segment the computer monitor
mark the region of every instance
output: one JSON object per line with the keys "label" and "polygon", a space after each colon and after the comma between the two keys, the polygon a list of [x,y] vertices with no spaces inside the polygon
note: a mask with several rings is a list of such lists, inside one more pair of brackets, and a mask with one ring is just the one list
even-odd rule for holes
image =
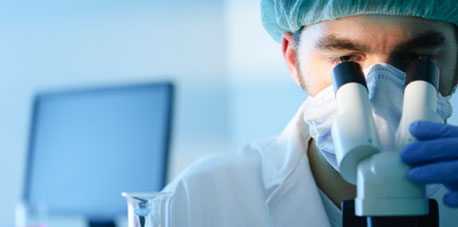
{"label": "computer monitor", "polygon": [[148,84],[62,92],[55,92],[39,94],[34,101],[25,186],[23,198],[26,203],[45,203],[49,215],[82,215],[94,222],[111,220],[120,215],[126,215],[127,207],[125,199],[121,196],[121,192],[160,191],[165,185],[168,157],[173,94],[173,87],[171,83]]}

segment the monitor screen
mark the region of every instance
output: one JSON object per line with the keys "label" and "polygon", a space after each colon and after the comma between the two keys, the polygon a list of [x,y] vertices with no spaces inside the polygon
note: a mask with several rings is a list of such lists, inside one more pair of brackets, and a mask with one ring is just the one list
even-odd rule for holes
{"label": "monitor screen", "polygon": [[44,203],[50,215],[82,215],[90,219],[103,220],[127,214],[125,198],[121,197],[121,192],[160,191],[165,184],[168,156],[173,86],[168,83],[142,85],[41,94],[36,97],[34,105],[24,195],[25,203]]}

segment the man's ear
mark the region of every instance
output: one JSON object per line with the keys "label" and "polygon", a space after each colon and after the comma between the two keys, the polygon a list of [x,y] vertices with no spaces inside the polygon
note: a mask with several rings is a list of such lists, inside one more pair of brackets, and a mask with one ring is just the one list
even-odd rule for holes
{"label": "man's ear", "polygon": [[298,85],[302,86],[301,82],[296,65],[297,55],[295,47],[295,42],[293,38],[293,35],[289,32],[284,32],[282,42],[282,51],[287,64],[287,66],[289,70],[291,75]]}

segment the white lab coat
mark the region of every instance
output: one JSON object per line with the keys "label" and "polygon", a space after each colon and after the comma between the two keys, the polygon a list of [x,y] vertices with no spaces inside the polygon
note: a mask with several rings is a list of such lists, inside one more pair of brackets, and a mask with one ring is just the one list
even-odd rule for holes
{"label": "white lab coat", "polygon": [[[260,142],[250,144],[241,151],[236,153],[217,154],[203,159],[194,164],[167,186],[164,191],[176,192],[172,204],[171,218],[173,227],[259,227],[279,226],[278,227],[298,226],[325,227],[330,225],[325,209],[311,171],[307,154],[308,142],[310,138],[308,127],[302,119],[302,106],[293,119],[279,136]],[[443,205],[442,197],[447,190],[442,187],[433,197],[439,202],[441,227],[458,226],[458,209],[449,208]]]}

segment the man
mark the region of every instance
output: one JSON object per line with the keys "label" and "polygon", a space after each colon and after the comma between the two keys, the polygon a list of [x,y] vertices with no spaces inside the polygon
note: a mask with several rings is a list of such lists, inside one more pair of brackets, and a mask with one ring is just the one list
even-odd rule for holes
{"label": "man", "polygon": [[[444,121],[451,115],[451,106],[448,99],[457,83],[457,43],[458,5],[456,0],[353,1],[341,0],[316,1],[312,0],[261,0],[263,23],[265,28],[274,39],[282,42],[282,50],[289,70],[294,80],[303,87],[309,96],[293,119],[278,137],[248,145],[243,151],[235,154],[222,154],[202,160],[191,167],[164,190],[176,192],[172,207],[172,226],[341,226],[339,204],[344,200],[353,199],[356,195],[355,186],[343,180],[336,167],[335,154],[330,133],[330,127],[336,115],[335,101],[332,89],[331,70],[342,61],[352,61],[361,65],[365,72],[377,127],[384,145],[390,146],[399,121],[405,75],[403,71],[410,62],[423,57],[431,59],[438,65],[441,73],[438,98],[438,113]],[[420,141],[405,147],[401,152],[401,159],[412,167],[407,177],[414,183],[428,185],[428,196],[437,200],[439,204],[441,226],[458,226],[458,144],[458,127],[439,123],[415,122],[410,127],[410,132]]]}

